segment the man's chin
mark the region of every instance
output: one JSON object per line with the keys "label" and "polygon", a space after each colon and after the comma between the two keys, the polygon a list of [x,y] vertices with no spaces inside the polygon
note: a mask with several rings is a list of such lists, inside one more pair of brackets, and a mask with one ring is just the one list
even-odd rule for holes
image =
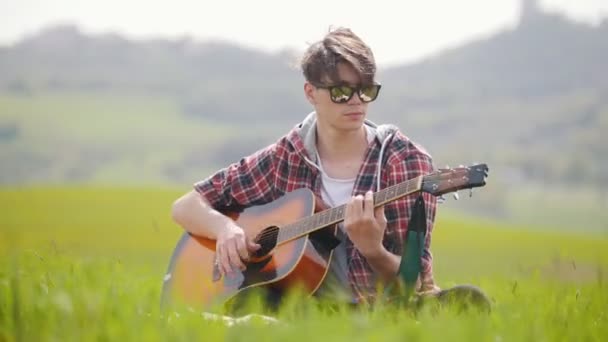
{"label": "man's chin", "polygon": [[360,131],[363,125],[363,121],[359,121],[361,122],[350,122],[347,124],[342,125],[338,128],[342,131],[347,132],[353,132]]}

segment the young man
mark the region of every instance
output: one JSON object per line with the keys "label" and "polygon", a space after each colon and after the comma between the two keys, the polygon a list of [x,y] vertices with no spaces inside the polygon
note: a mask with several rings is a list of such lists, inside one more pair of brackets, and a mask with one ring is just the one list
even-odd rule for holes
{"label": "young man", "polygon": [[[331,31],[320,41],[310,46],[304,55],[301,65],[305,79],[304,94],[314,109],[301,123],[275,143],[195,184],[195,189],[178,199],[173,206],[173,219],[190,233],[215,239],[220,271],[225,274],[244,267],[249,255],[261,247],[246,238],[242,229],[234,222],[219,212],[231,208],[242,208],[267,203],[293,190],[304,187],[311,189],[329,208],[347,203],[345,220],[338,230],[338,237],[342,242],[335,249],[328,275],[318,291],[318,295],[355,302],[375,292],[378,281],[389,282],[397,277],[412,206],[418,195],[412,195],[373,210],[372,192],[433,171],[432,159],[428,153],[390,125],[378,126],[366,120],[369,104],[377,98],[381,87],[375,80],[376,66],[372,52],[368,46],[350,30],[341,28]],[[417,287],[418,293],[438,293],[439,289],[434,282],[430,245],[436,206],[436,198],[425,193],[427,234],[422,259],[422,267]]]}

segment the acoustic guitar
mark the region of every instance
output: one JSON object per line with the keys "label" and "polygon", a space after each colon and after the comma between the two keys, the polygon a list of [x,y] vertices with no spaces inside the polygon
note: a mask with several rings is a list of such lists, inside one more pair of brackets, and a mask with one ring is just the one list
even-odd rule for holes
{"label": "acoustic guitar", "polygon": [[[162,298],[163,307],[179,305],[203,309],[219,304],[224,305],[245,296],[251,290],[259,288],[279,296],[291,289],[298,287],[312,295],[319,287],[327,273],[336,241],[335,235],[338,223],[344,220],[345,205],[332,208],[321,208],[312,191],[305,187],[286,194],[274,201],[263,205],[251,207],[239,213],[223,213],[235,221],[253,241],[262,246],[249,260],[244,271],[235,270],[232,275],[221,276],[215,254],[216,240],[184,233],[176,246],[164,279]],[[430,174],[416,177],[374,193],[374,206],[376,207],[421,191],[437,196],[460,190],[484,186],[488,171],[486,163],[465,167],[440,169]]]}

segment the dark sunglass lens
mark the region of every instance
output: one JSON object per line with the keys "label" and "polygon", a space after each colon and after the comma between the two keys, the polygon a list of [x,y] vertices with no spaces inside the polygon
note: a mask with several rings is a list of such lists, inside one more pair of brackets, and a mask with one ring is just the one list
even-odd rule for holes
{"label": "dark sunglass lens", "polygon": [[335,86],[330,88],[330,94],[333,101],[337,103],[344,103],[348,101],[352,96],[355,90],[350,87],[346,86]]}
{"label": "dark sunglass lens", "polygon": [[371,85],[367,86],[363,86],[360,91],[359,95],[362,102],[370,102],[374,100],[375,100],[378,95],[379,90],[379,86],[377,85]]}

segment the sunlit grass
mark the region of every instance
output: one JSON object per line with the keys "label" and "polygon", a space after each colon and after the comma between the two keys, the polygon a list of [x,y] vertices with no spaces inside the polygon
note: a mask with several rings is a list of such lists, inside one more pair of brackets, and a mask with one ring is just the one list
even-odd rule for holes
{"label": "sunlit grass", "polygon": [[357,311],[323,309],[300,296],[289,301],[276,315],[280,324],[268,325],[259,320],[240,326],[228,327],[220,322],[205,320],[198,311],[160,311],[160,296],[163,276],[173,248],[182,231],[170,221],[169,208],[182,189],[36,188],[32,189],[4,189],[0,196],[0,341],[33,340],[350,340],[360,341],[421,340],[605,340],[608,336],[608,293],[606,285],[608,258],[608,241],[600,236],[531,231],[523,227],[511,227],[493,222],[439,215],[433,242],[437,282],[444,287],[470,282],[484,289],[493,302],[493,311],[489,315],[474,313],[460,314],[453,308],[438,309],[431,305],[417,312],[388,307]]}

